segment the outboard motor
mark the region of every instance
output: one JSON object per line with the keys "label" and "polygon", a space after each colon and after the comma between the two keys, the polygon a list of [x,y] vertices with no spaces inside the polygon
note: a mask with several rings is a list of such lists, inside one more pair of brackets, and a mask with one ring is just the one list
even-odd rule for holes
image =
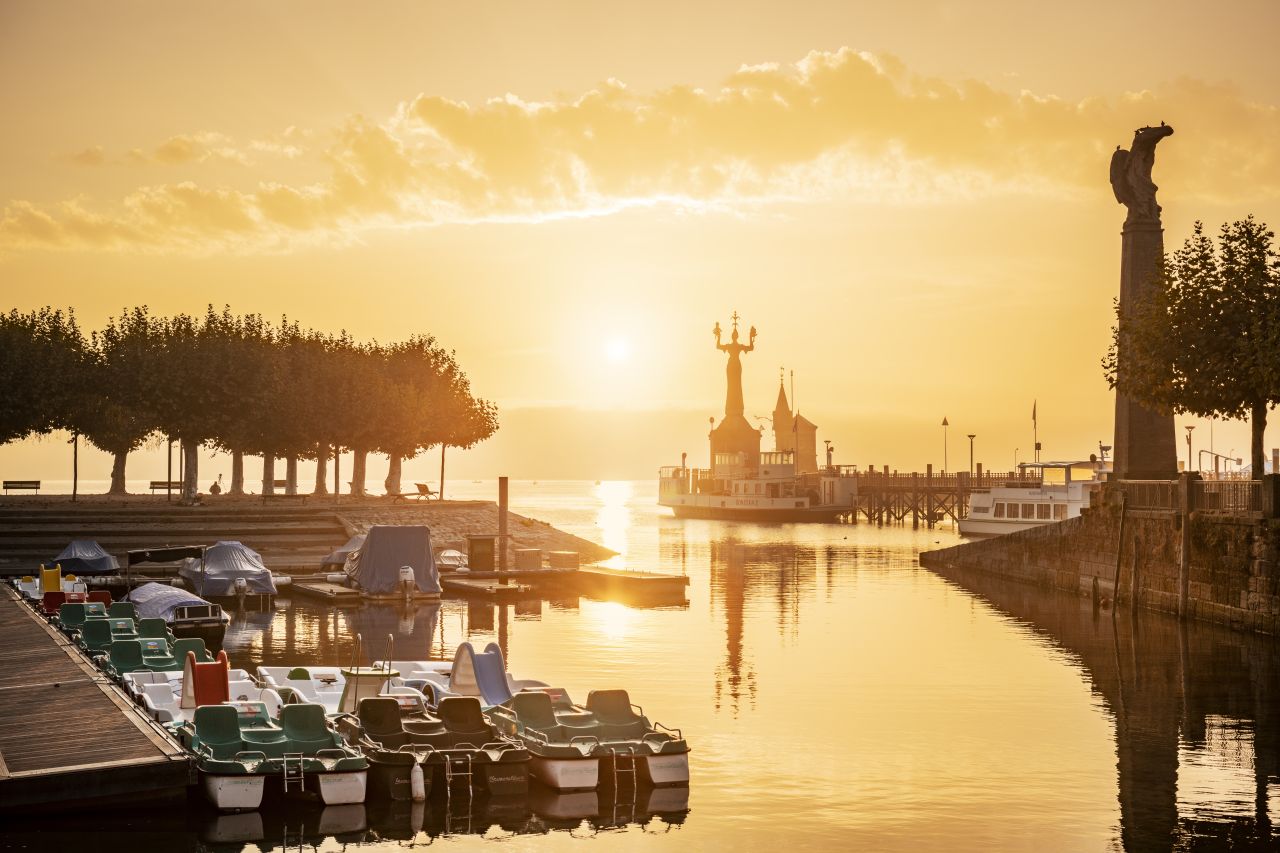
{"label": "outboard motor", "polygon": [[238,609],[244,610],[245,601],[248,591],[248,586],[246,578],[235,578],[233,583],[234,593],[236,597]]}
{"label": "outboard motor", "polygon": [[403,596],[407,600],[411,598],[416,587],[416,580],[413,568],[406,565],[399,568],[399,582]]}

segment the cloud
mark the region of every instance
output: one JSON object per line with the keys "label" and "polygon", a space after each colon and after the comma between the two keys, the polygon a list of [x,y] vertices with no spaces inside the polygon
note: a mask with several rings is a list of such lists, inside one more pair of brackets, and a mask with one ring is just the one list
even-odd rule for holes
{"label": "cloud", "polygon": [[102,165],[105,161],[105,153],[103,147],[99,145],[95,145],[68,156],[68,160],[78,165],[89,166],[97,166]]}
{"label": "cloud", "polygon": [[[795,63],[742,66],[713,90],[681,86],[641,93],[614,79],[575,97],[537,103],[509,94],[476,105],[422,93],[381,122],[353,116],[328,133],[292,127],[277,137],[238,146],[218,132],[174,136],[138,158],[182,168],[216,159],[256,168],[257,185],[241,190],[182,183],[140,188],[112,205],[91,207],[85,199],[45,208],[12,200],[0,218],[0,248],[72,246],[157,249],[250,248],[347,235],[369,228],[605,214],[640,204],[741,211],[772,203],[846,198],[869,203],[938,203],[1002,194],[1033,194],[1058,201],[1110,192],[1105,178],[1110,152],[1140,125],[1166,120],[1181,132],[1161,149],[1157,178],[1185,198],[1250,200],[1280,197],[1280,150],[1268,143],[1280,133],[1277,105],[1251,102],[1233,87],[1180,79],[1154,91],[1101,95],[1076,102],[1026,91],[1010,92],[976,80],[946,81],[913,73],[896,59],[847,49],[812,53]],[[324,174],[310,184],[284,182],[250,160],[245,151],[318,158]]]}

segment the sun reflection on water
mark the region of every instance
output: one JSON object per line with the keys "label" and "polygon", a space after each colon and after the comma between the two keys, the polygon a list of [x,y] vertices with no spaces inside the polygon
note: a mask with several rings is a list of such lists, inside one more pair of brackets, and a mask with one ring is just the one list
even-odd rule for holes
{"label": "sun reflection on water", "polygon": [[625,568],[632,515],[630,504],[633,492],[633,484],[629,481],[602,481],[593,488],[593,495],[599,504],[595,521],[600,533],[597,541],[619,554],[602,564],[614,568]]}

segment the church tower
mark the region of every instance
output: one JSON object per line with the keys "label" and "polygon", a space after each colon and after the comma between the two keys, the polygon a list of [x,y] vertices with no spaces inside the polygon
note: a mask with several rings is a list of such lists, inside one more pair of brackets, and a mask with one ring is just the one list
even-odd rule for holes
{"label": "church tower", "polygon": [[798,413],[792,414],[786,394],[784,380],[780,374],[780,384],[778,396],[773,415],[773,426],[775,451],[791,451],[795,453],[795,473],[810,473],[818,471],[816,442],[817,426]]}

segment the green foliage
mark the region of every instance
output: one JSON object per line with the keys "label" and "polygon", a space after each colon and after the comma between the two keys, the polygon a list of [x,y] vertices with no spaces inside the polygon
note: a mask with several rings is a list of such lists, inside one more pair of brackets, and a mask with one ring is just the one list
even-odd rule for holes
{"label": "green foliage", "polygon": [[[277,326],[256,315],[238,315],[209,306],[203,316],[153,317],[144,305],[123,312],[85,340],[71,314],[49,309],[0,315],[0,443],[61,428],[82,434],[97,447],[117,455],[120,483],[112,486],[123,489],[123,456],[156,435],[180,439],[192,449],[206,443],[231,452],[312,458],[339,449],[384,452],[399,459],[412,457],[435,444],[469,447],[493,434],[497,427],[496,407],[475,397],[453,353],[440,347],[432,336],[417,336],[389,346],[358,342],[344,331],[335,335],[306,329],[284,317]],[[194,494],[194,473],[189,470],[190,490]]]}
{"label": "green foliage", "polygon": [[1179,250],[1164,258],[1149,299],[1125,316],[1118,309],[1111,348],[1102,364],[1110,385],[1154,408],[1206,417],[1251,418],[1253,471],[1263,471],[1263,434],[1269,408],[1280,401],[1280,265],[1274,245],[1274,233],[1251,217],[1222,226],[1216,244],[1197,221],[1192,235]]}

